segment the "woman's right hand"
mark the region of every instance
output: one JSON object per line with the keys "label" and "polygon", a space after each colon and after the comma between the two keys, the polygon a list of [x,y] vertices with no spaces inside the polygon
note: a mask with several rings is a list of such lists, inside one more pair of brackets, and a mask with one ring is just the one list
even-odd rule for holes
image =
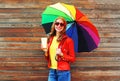
{"label": "woman's right hand", "polygon": [[41,46],[41,50],[45,52],[46,50],[47,52],[47,48],[43,48],[42,44]]}
{"label": "woman's right hand", "polygon": [[41,44],[41,50],[45,52],[45,56],[48,56],[47,51],[49,50],[47,48],[43,48]]}
{"label": "woman's right hand", "polygon": [[42,48],[41,47],[42,51],[47,52],[47,48]]}

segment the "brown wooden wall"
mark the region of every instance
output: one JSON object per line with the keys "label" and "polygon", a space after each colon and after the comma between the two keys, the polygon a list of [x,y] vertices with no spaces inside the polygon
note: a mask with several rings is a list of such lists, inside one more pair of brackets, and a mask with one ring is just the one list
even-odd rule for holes
{"label": "brown wooden wall", "polygon": [[41,25],[41,14],[46,7],[48,5],[53,4],[60,1],[65,3],[72,4],[79,8],[82,12],[88,16],[88,17],[94,24],[97,28],[99,32],[101,40],[99,47],[95,50],[91,52],[87,52],[81,53],[76,54],[76,62],[71,65],[72,69],[71,68],[72,76],[72,81],[120,81],[120,0],[0,0],[0,81],[47,81],[48,71],[47,64],[43,56],[43,52],[40,49],[40,39],[42,36],[46,36],[44,31]]}

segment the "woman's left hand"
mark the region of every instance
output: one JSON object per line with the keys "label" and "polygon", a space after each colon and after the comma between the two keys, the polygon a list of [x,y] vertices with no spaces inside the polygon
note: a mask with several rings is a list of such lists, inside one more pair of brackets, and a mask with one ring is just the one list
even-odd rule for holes
{"label": "woman's left hand", "polygon": [[56,54],[60,56],[63,56],[63,54],[60,48],[57,48],[56,50]]}

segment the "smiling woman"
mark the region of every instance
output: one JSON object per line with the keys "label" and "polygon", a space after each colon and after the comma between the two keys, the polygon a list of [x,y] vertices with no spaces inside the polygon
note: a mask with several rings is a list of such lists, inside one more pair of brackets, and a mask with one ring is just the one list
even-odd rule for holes
{"label": "smiling woman", "polygon": [[65,19],[61,17],[57,17],[59,18],[56,18],[52,25],[50,34],[49,39],[48,45],[47,52],[44,48],[43,51],[45,51],[45,55],[47,60],[48,60],[48,66],[50,70],[49,71],[48,81],[71,81],[70,65],[70,63],[75,61],[75,56],[74,45],[73,40],[66,35],[66,24],[67,24]]}

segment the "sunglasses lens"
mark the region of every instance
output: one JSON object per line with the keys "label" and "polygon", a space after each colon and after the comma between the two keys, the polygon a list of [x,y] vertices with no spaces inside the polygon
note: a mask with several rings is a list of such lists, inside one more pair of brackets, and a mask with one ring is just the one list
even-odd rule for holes
{"label": "sunglasses lens", "polygon": [[57,22],[54,24],[58,26],[59,24],[59,22]]}
{"label": "sunglasses lens", "polygon": [[60,26],[64,26],[64,24],[62,23],[60,23]]}
{"label": "sunglasses lens", "polygon": [[57,25],[64,26],[64,24],[62,23],[56,22],[55,25],[56,25],[59,26]]}

